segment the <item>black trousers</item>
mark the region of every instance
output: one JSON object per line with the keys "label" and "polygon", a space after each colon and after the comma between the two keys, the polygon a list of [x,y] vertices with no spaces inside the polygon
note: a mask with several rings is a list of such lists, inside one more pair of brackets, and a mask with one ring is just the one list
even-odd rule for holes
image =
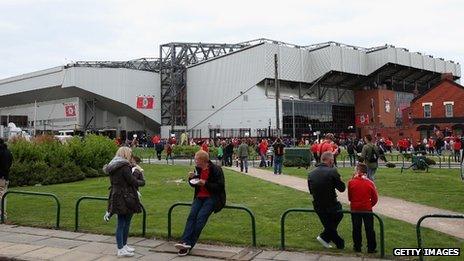
{"label": "black trousers", "polygon": [[368,213],[353,213],[351,214],[353,230],[352,228],[352,234],[354,245],[354,249],[360,251],[362,246],[362,223],[364,223],[365,230],[367,242],[367,247],[368,251],[374,251],[376,248],[376,240],[373,221],[373,215]]}
{"label": "black trousers", "polygon": [[339,249],[343,249],[345,245],[344,241],[338,234],[337,229],[339,224],[343,218],[343,214],[337,211],[342,209],[339,203],[338,206],[332,209],[316,209],[316,212],[324,228],[323,232],[320,235],[321,238],[328,243],[334,242]]}

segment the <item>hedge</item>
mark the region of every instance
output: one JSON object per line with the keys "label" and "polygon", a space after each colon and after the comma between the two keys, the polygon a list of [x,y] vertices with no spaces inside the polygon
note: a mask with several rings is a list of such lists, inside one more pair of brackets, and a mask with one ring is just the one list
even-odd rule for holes
{"label": "hedge", "polygon": [[9,142],[9,148],[13,155],[13,164],[10,173],[10,186],[24,186],[41,184],[45,185],[71,182],[81,180],[87,177],[96,177],[105,175],[102,170],[102,166],[107,163],[114,157],[117,147],[115,143],[107,137],[96,135],[88,135],[84,138],[76,137],[63,144],[52,136],[43,135],[35,138],[30,142],[23,139],[15,139]]}

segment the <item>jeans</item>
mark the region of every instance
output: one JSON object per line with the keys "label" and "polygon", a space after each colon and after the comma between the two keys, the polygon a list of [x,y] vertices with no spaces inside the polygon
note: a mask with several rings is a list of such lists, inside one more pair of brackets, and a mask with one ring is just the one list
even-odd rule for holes
{"label": "jeans", "polygon": [[372,168],[374,169],[368,168],[367,169],[367,178],[374,182],[375,180],[375,176],[377,168]]}
{"label": "jeans", "polygon": [[[6,192],[7,192],[8,188],[9,181],[6,180],[2,178],[0,178],[0,200]],[[6,200],[5,198],[4,206],[5,210],[1,209],[0,208],[0,212],[1,214],[4,210],[6,215]]]}
{"label": "jeans", "polygon": [[244,168],[246,173],[248,172],[248,157],[240,157],[240,171],[243,172]]}
{"label": "jeans", "polygon": [[376,240],[374,228],[373,215],[368,213],[352,213],[351,215],[353,228],[352,233],[353,241],[354,245],[354,249],[360,251],[362,246],[362,232],[361,230],[362,226],[363,221],[366,235],[367,243],[367,247],[368,251],[374,251],[376,248]]}
{"label": "jeans", "polygon": [[132,214],[120,215],[118,213],[117,218],[117,219],[116,240],[118,249],[122,249],[127,243],[130,225],[132,217]]}
{"label": "jeans", "polygon": [[355,166],[356,164],[356,155],[354,154],[348,154],[350,162],[350,166]]}
{"label": "jeans", "polygon": [[282,174],[282,168],[283,156],[277,156],[277,154],[274,158],[274,174]]}
{"label": "jeans", "polygon": [[225,164],[225,166],[232,166],[233,162],[232,164],[232,154],[228,154],[228,153],[224,155],[225,159],[224,158]]}
{"label": "jeans", "polygon": [[266,153],[261,153],[260,156],[260,160],[261,158],[260,165],[258,166],[262,167],[266,167],[267,166],[266,159]]}
{"label": "jeans", "polygon": [[215,202],[214,198],[208,197],[210,198],[196,198],[193,200],[190,213],[187,219],[186,225],[182,237],[182,241],[189,245],[193,248],[195,244],[196,244],[198,240],[202,230],[206,224],[209,217],[214,210]]}
{"label": "jeans", "polygon": [[339,224],[343,218],[343,214],[337,211],[342,210],[340,202],[336,207],[329,209],[321,209],[315,208],[317,214],[324,228],[323,232],[320,235],[321,238],[328,243],[333,242],[335,243],[338,249],[343,249],[345,246],[344,240],[338,235],[337,229]]}

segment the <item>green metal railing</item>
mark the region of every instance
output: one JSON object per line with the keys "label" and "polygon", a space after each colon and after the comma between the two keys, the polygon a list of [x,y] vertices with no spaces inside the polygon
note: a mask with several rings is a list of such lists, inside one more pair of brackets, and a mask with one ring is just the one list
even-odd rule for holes
{"label": "green metal railing", "polygon": [[[292,212],[314,213],[316,213],[317,212],[313,209],[305,208],[292,208],[288,209],[282,214],[281,219],[281,250],[285,250],[285,220],[287,215]],[[342,210],[339,212],[344,213],[349,213],[347,214],[356,213],[367,213],[371,214],[375,217],[376,217],[379,223],[380,231],[380,255],[382,258],[385,257],[385,250],[384,229],[384,223],[380,216],[379,217],[376,213],[370,212],[354,212],[347,210]]]}
{"label": "green metal railing", "polygon": [[[422,249],[422,241],[421,232],[420,227],[421,229],[421,224],[423,221],[424,220],[428,218],[439,218],[458,219],[464,219],[464,215],[456,215],[436,214],[429,214],[431,215],[426,215],[421,217],[417,222],[416,227],[416,231],[418,247],[420,249]],[[419,257],[419,260],[423,261],[423,254],[421,250]]]}
{"label": "green metal railing", "polygon": [[[80,197],[76,202],[75,207],[75,227],[74,231],[76,232],[78,231],[79,223],[79,209],[80,203],[84,200],[91,200],[108,201],[108,198],[106,197],[82,196],[84,197]],[[146,234],[146,211],[143,205],[141,204],[140,203],[142,210],[142,235],[145,236]]]}
{"label": "green metal railing", "polygon": [[[231,205],[227,205],[223,207],[225,208],[223,209],[233,209],[242,210],[248,213],[251,219],[252,239],[252,243],[253,247],[256,247],[257,243],[256,242],[256,224],[255,217],[252,211],[248,208],[243,206]],[[172,236],[172,212],[175,207],[180,206],[190,206],[193,204],[183,202],[179,202],[174,204],[169,208],[168,215],[168,240],[171,240]]]}
{"label": "green metal railing", "polygon": [[8,191],[2,196],[1,201],[1,207],[2,211],[1,216],[1,223],[4,223],[5,221],[4,211],[5,207],[5,202],[7,195],[12,194],[32,195],[39,196],[51,197],[55,200],[56,204],[56,228],[59,229],[60,223],[60,214],[61,206],[60,201],[56,195],[55,194],[38,192],[26,191],[19,191],[11,190],[9,191]]}

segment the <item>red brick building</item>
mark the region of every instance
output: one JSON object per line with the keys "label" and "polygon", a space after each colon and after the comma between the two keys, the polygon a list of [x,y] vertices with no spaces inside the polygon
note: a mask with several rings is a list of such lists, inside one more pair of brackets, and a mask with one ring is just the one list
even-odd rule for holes
{"label": "red brick building", "polygon": [[380,137],[391,137],[395,144],[401,138],[410,138],[417,140],[434,135],[438,129],[445,136],[453,135],[462,135],[464,128],[464,86],[457,83],[452,80],[452,75],[444,74],[442,80],[420,95],[416,97],[408,104],[400,104],[397,100],[396,92],[385,88],[380,88],[373,90],[360,90],[355,92],[355,103],[356,125],[359,137],[368,134]]}
{"label": "red brick building", "polygon": [[443,80],[421,95],[413,99],[409,108],[404,111],[405,128],[407,129],[408,134],[417,140],[432,136],[437,129],[446,136],[455,135],[462,136],[464,127],[464,87],[448,78],[444,78]]}

